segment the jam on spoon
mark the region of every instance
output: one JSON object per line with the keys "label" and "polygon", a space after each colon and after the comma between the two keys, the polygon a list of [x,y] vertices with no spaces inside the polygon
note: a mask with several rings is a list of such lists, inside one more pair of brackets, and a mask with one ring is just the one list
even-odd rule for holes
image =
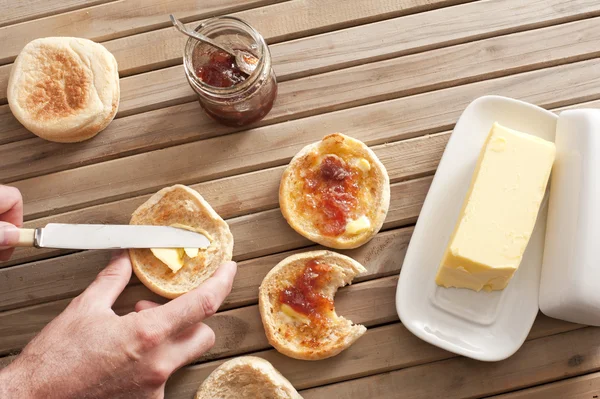
{"label": "jam on spoon", "polygon": [[233,86],[246,80],[250,76],[241,71],[237,65],[234,57],[220,50],[212,52],[207,63],[197,66],[195,72],[196,76],[202,81],[207,84],[214,87],[225,88]]}

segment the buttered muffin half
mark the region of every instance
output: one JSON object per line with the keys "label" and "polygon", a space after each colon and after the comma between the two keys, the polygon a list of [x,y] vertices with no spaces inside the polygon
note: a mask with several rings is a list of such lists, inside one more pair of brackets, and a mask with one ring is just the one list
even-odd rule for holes
{"label": "buttered muffin half", "polygon": [[9,78],[7,96],[11,111],[23,126],[36,135],[46,140],[58,142],[77,142],[91,138],[104,129],[113,119],[118,109],[120,92],[117,62],[112,54],[102,45],[86,39],[69,37],[48,37],[34,40],[27,44],[20,53],[13,64]]}
{"label": "buttered muffin half", "polygon": [[335,133],[325,137],[319,142],[306,146],[293,158],[283,174],[280,185],[279,200],[281,211],[290,226],[300,234],[313,241],[325,246],[340,249],[355,248],[367,242],[381,229],[389,208],[390,196],[389,178],[386,170],[373,151],[360,141],[339,133]]}
{"label": "buttered muffin half", "polygon": [[152,196],[133,213],[129,224],[138,225],[160,225],[174,227],[202,233],[210,242],[209,248],[172,248],[150,249],[130,249],[129,253],[133,269],[138,279],[152,291],[161,296],[172,299],[198,287],[202,282],[211,277],[221,264],[232,259],[234,240],[228,225],[203,198],[198,192],[184,185],[175,185],[161,190]]}

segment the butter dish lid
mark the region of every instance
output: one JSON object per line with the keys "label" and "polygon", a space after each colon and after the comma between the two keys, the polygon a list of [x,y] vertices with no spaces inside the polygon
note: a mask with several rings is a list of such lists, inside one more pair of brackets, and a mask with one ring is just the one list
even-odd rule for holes
{"label": "butter dish lid", "polygon": [[541,311],[548,316],[555,318],[577,323],[600,326],[600,231],[600,109],[579,109],[563,111],[558,117],[555,141],[556,147],[556,158],[551,177],[549,204],[539,295],[539,303]]}

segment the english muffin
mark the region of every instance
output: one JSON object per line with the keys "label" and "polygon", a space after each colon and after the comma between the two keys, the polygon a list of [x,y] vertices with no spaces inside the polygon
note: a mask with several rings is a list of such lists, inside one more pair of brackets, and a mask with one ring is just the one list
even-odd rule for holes
{"label": "english muffin", "polygon": [[289,225],[300,234],[313,241],[328,247],[341,249],[356,248],[367,242],[381,229],[389,208],[390,196],[389,178],[386,169],[374,153],[363,142],[338,133],[326,136],[319,142],[306,146],[293,158],[283,174],[280,185],[279,200],[281,210]]}
{"label": "english muffin", "polygon": [[305,360],[318,360],[334,356],[347,348],[367,331],[363,325],[355,325],[349,320],[335,314],[334,297],[339,287],[350,284],[355,276],[366,271],[362,265],[349,257],[329,251],[312,251],[290,256],[280,262],[265,277],[259,289],[259,309],[268,341],[278,352],[293,358]]}
{"label": "english muffin", "polygon": [[253,356],[243,356],[227,361],[214,370],[202,384],[196,394],[195,399],[241,399],[252,398],[275,399],[302,399],[290,382],[284,377],[266,360]]}
{"label": "english muffin", "polygon": [[117,63],[113,55],[103,46],[90,40],[70,37],[49,37],[33,40],[24,47],[13,64],[8,83],[7,97],[11,111],[23,126],[36,135],[49,141],[62,142],[77,142],[91,138],[104,129],[114,119],[119,103],[119,79]]}
{"label": "english muffin", "polygon": [[233,245],[233,237],[227,224],[212,208],[199,193],[192,189],[183,185],[175,185],[171,187],[164,188],[152,196],[132,214],[130,224],[137,225],[163,225],[187,229],[204,234],[210,240],[210,246],[205,249],[178,249],[180,264],[176,268],[164,262],[165,257],[157,257],[159,251],[148,249],[130,249],[129,253],[134,272],[141,282],[158,295],[168,298],[174,298],[187,292],[197,287],[214,273],[221,264],[232,259]]}

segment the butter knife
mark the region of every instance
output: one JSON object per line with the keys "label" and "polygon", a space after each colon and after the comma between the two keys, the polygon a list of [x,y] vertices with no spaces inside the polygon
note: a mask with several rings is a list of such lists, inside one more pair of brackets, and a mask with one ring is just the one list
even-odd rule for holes
{"label": "butter knife", "polygon": [[127,225],[75,224],[63,224],[51,223],[42,228],[30,229],[19,229],[20,236],[18,246],[45,248],[70,249],[94,249],[159,248],[206,248],[210,245],[210,241],[203,234],[169,226]]}

